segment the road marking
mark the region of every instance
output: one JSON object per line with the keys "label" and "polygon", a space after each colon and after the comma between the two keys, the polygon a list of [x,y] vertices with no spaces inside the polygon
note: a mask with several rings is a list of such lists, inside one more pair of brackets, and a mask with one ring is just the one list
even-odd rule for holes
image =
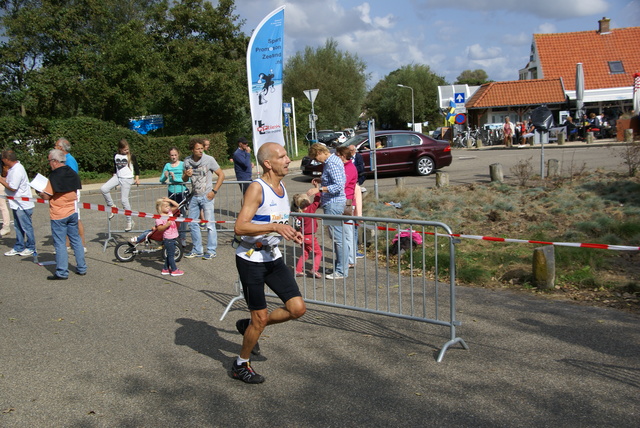
{"label": "road marking", "polygon": [[457,158],[460,160],[468,160],[475,159],[478,157],[476,156],[461,156]]}

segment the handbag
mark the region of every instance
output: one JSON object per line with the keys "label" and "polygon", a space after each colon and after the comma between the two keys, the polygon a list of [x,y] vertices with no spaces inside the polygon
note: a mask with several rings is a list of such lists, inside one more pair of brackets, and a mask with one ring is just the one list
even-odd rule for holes
{"label": "handbag", "polygon": [[348,216],[352,216],[353,214],[353,210],[352,199],[347,199],[345,204],[345,208],[343,214],[343,215]]}

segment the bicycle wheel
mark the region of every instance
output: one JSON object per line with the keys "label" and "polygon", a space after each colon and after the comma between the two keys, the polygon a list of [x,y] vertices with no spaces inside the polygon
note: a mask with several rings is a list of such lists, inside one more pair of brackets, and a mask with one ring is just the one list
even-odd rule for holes
{"label": "bicycle wheel", "polygon": [[136,248],[130,244],[125,242],[126,243],[121,243],[117,245],[114,251],[116,259],[121,262],[129,262],[133,260],[136,256],[137,252]]}

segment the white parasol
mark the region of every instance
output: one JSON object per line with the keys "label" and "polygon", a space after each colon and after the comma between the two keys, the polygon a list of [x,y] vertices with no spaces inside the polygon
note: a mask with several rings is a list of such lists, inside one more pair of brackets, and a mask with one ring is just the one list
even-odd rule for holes
{"label": "white parasol", "polygon": [[583,63],[576,63],[576,80],[575,84],[576,94],[576,118],[579,120],[584,113],[584,80]]}

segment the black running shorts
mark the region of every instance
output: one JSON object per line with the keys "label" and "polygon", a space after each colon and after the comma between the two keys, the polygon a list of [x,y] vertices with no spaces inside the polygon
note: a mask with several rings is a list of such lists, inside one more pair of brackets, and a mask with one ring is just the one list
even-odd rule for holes
{"label": "black running shorts", "polygon": [[270,262],[250,262],[240,257],[236,256],[236,264],[239,274],[245,299],[247,303],[249,310],[259,310],[267,308],[264,287],[265,283],[285,304],[290,298],[301,296],[299,288],[291,270],[285,264],[282,257]]}

